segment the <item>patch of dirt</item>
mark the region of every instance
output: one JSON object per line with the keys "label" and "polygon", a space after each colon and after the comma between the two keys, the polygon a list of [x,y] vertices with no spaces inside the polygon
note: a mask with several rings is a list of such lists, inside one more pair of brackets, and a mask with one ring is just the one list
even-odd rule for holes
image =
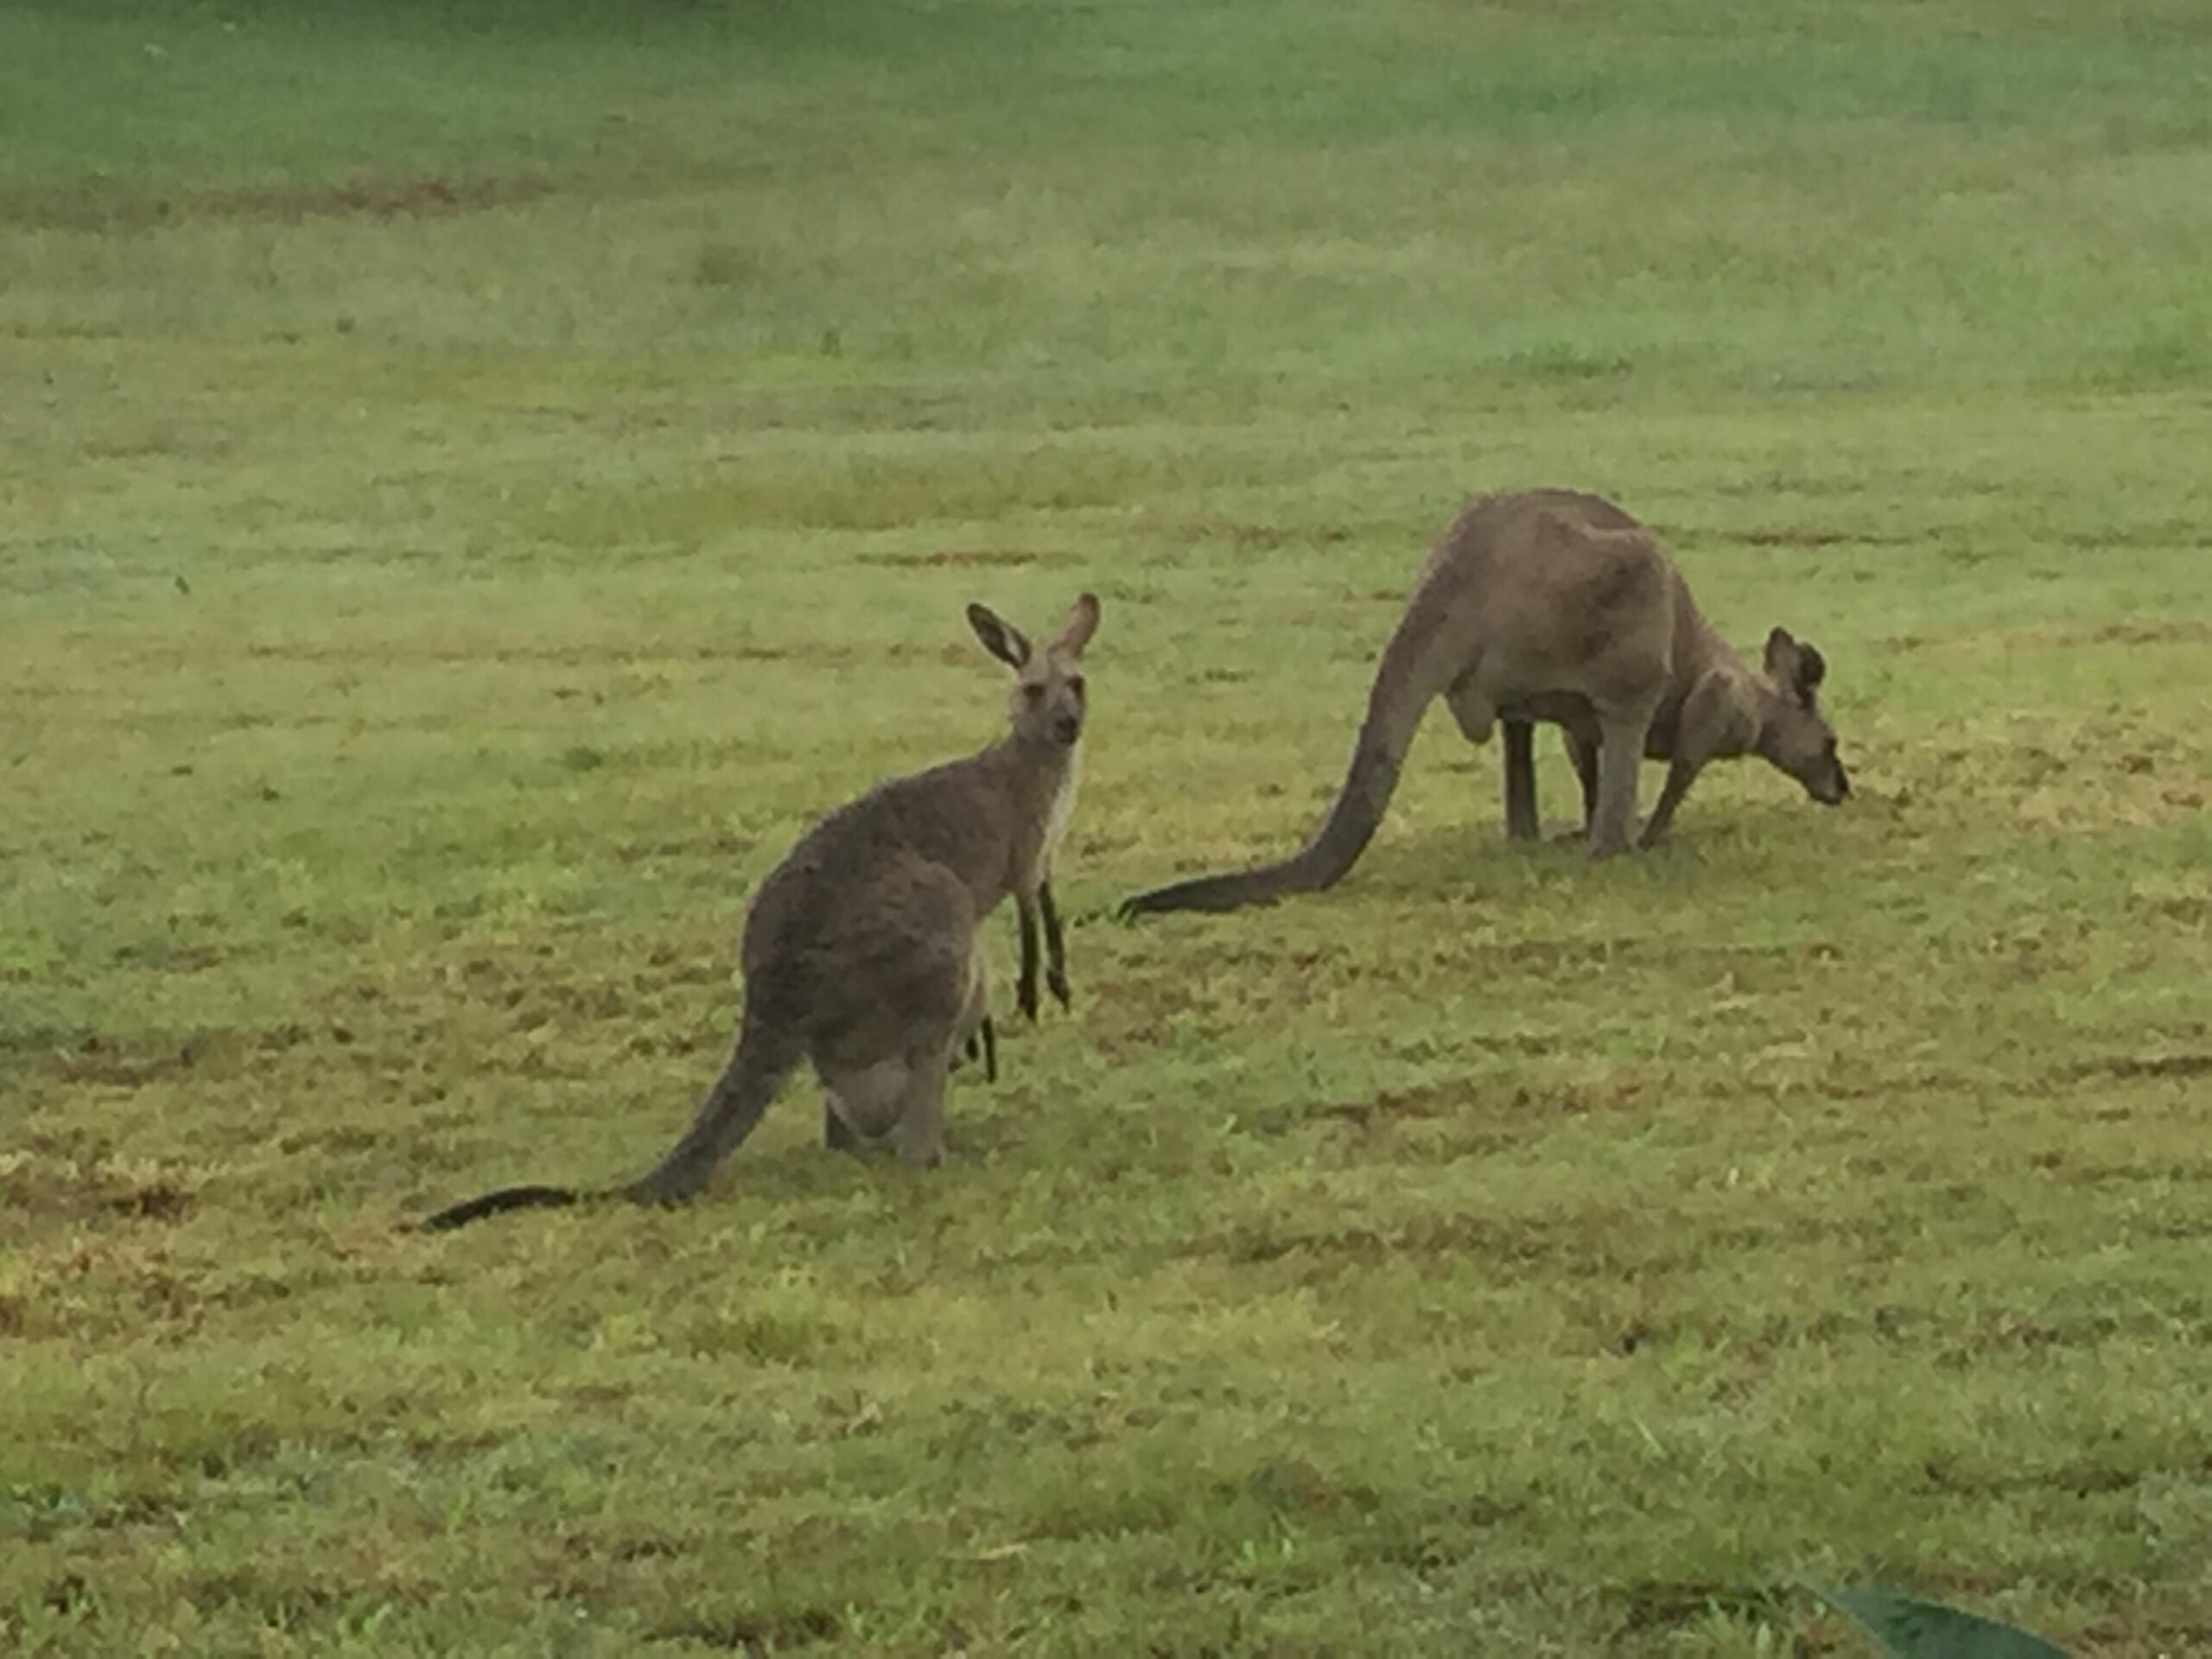
{"label": "patch of dirt", "polygon": [[1996,1496],[2032,1490],[2059,1491],[2081,1497],[2126,1491],[2140,1484],[2145,1473],[2090,1465],[2083,1465],[2037,1471],[1997,1470],[1940,1456],[1924,1463],[1916,1490],[1927,1493],[1959,1496]]}
{"label": "patch of dirt", "polygon": [[2098,1078],[2194,1077],[2212,1075],[2212,1053],[2185,1053],[2164,1056],[2122,1056],[2103,1057],[2069,1065],[2059,1075],[2072,1081]]}
{"label": "patch of dirt", "polygon": [[[918,658],[929,653],[914,645],[889,645],[864,652],[857,646],[830,645],[789,648],[722,642],[662,645],[645,654],[623,644],[522,645],[480,639],[418,638],[410,640],[345,641],[320,644],[274,640],[249,642],[245,653],[251,658],[313,664],[362,664],[388,671],[406,664],[537,664],[645,669],[661,662],[784,662],[802,657],[811,664],[836,665],[899,658]],[[159,652],[140,652],[141,661],[161,662]]]}
{"label": "patch of dirt", "polygon": [[161,1172],[104,1162],[87,1166],[74,1161],[51,1163],[43,1159],[19,1159],[0,1173],[0,1207],[20,1217],[89,1219],[104,1216],[174,1225],[189,1217],[196,1209],[197,1192],[188,1182]]}
{"label": "patch of dirt", "polygon": [[[1240,1484],[1242,1491],[1279,1515],[1313,1515],[1348,1510],[1361,1513],[1371,1512],[1382,1504],[1382,1497],[1371,1486],[1336,1482],[1303,1459],[1276,1459],[1263,1465]],[[1217,1488],[1224,1497],[1233,1499],[1241,1490],[1237,1484]]]}
{"label": "patch of dirt", "polygon": [[1369,1265],[1441,1255],[1475,1257],[1529,1267],[1541,1264],[1572,1275],[1613,1272],[1617,1266],[1603,1241],[1580,1220],[1552,1226],[1495,1221],[1471,1216],[1440,1216],[1382,1230],[1356,1226],[1304,1234],[1256,1221],[1195,1243],[1194,1253],[1215,1254],[1236,1265],[1258,1265],[1300,1255],[1334,1264]]}
{"label": "patch of dirt", "polygon": [[[1338,525],[1292,526],[1251,523],[1224,518],[1204,518],[1175,527],[1179,534],[1192,539],[1227,543],[1242,550],[1275,550],[1288,547],[1333,546],[1351,540],[1351,530]],[[1403,601],[1402,590],[1390,595],[1394,600]]]}
{"label": "patch of dirt", "polygon": [[1509,1086],[1494,1077],[1471,1074],[1356,1100],[1258,1109],[1236,1114],[1236,1127],[1242,1133],[1271,1136],[1291,1134],[1305,1124],[1335,1129],[1359,1145],[1418,1131],[1421,1125],[1440,1126],[1419,1135],[1424,1162],[1443,1153],[1473,1155],[1497,1152],[1549,1133],[1560,1122],[1604,1110],[1634,1110],[1643,1102],[1643,1084],[1630,1081],[1605,1090],[1573,1086]]}
{"label": "patch of dirt", "polygon": [[677,1558],[687,1553],[685,1546],[679,1541],[663,1537],[649,1536],[619,1541],[613,1546],[610,1552],[615,1560],[626,1561]]}
{"label": "patch of dirt", "polygon": [[112,1212],[130,1218],[175,1223],[193,1212],[196,1201],[192,1193],[168,1181],[158,1179],[144,1185],[128,1187],[106,1200],[105,1207]]}
{"label": "patch of dirt", "polygon": [[1048,562],[1046,556],[1032,551],[1008,550],[944,550],[932,552],[908,554],[870,554],[856,556],[856,563],[880,568],[1016,569]]}
{"label": "patch of dirt", "polygon": [[315,1150],[334,1154],[363,1154],[378,1151],[388,1144],[388,1136],[379,1131],[358,1127],[342,1126],[291,1132],[279,1138],[277,1149],[290,1156]]}
{"label": "patch of dirt", "polygon": [[2090,642],[2139,645],[2212,643],[2212,619],[2183,618],[2152,620],[2133,620],[2111,623],[2065,637]]}
{"label": "patch of dirt", "polygon": [[125,1046],[95,1034],[85,1036],[69,1047],[48,1051],[43,1069],[63,1082],[132,1089],[200,1071],[216,1075],[238,1065],[241,1046],[233,1033],[205,1033],[178,1039],[154,1037]]}
{"label": "patch of dirt", "polygon": [[1621,1633],[1661,1631],[1682,1626],[1713,1615],[1787,1627],[1796,1622],[1802,1607],[1790,1590],[1775,1587],[1724,1585],[1717,1582],[1649,1580],[1628,1585],[1617,1592],[1624,1604],[1621,1616]]}
{"label": "patch of dirt", "polygon": [[183,1586],[184,1599],[204,1615],[232,1607],[251,1609],[285,1628],[324,1621],[336,1610],[343,1607],[355,1592],[347,1586],[280,1578],[277,1567],[257,1566],[234,1571],[196,1573]]}
{"label": "patch of dirt", "polygon": [[698,857],[710,855],[720,858],[741,859],[749,855],[759,843],[757,838],[721,831],[698,835],[639,839],[617,844],[611,849],[613,857],[622,862],[637,862],[651,858]]}
{"label": "patch of dirt", "polygon": [[1259,1108],[1236,1113],[1233,1124],[1239,1132],[1263,1135],[1281,1135],[1307,1123],[1337,1124],[1365,1137],[1394,1120],[1432,1119],[1446,1116],[1465,1106],[1477,1083],[1470,1077],[1403,1090],[1388,1091],[1367,1099],[1300,1106],[1295,1104]]}
{"label": "patch of dirt", "polygon": [[71,1614],[96,1606],[96,1599],[88,1582],[80,1574],[72,1572],[48,1581],[41,1595],[42,1605],[49,1611],[64,1615]]}
{"label": "patch of dirt", "polygon": [[1916,632],[1891,636],[1880,643],[1885,650],[1898,653],[1939,648],[1982,652],[2024,645],[2043,649],[2073,649],[2101,645],[2158,645],[2212,644],[2212,619],[2200,616],[2152,617],[2119,620],[2087,626],[2056,625],[1993,631],[1947,631],[1933,635]]}
{"label": "patch of dirt", "polygon": [[1679,531],[1662,530],[1661,534],[1678,542],[1705,540],[1761,548],[1816,549],[1842,545],[1892,548],[1911,546],[1929,539],[1929,532],[1899,532],[1803,524],[1778,524],[1738,530],[1694,529]]}
{"label": "patch of dirt", "polygon": [[2124,1334],[2126,1328],[2118,1318],[2107,1315],[2082,1318],[2063,1323],[2002,1314],[1985,1319],[1942,1344],[1935,1356],[1935,1363],[1947,1370],[1971,1369],[1989,1354],[2093,1348]]}
{"label": "patch of dirt", "polygon": [[2212,1653],[2212,1620],[2184,1615],[2179,1618],[2117,1614],[2094,1621],[2075,1634],[2079,1652],[2094,1655],[2107,1651],[2180,1656]]}
{"label": "patch of dirt", "polygon": [[763,1656],[829,1642],[840,1636],[842,1625],[836,1614],[826,1609],[815,1608],[760,1616],[741,1615],[728,1620],[689,1622],[657,1626],[651,1633],[654,1640],[690,1640],[711,1648]]}
{"label": "patch of dirt", "polygon": [[561,1539],[556,1546],[560,1554],[572,1560],[587,1561],[601,1559],[621,1561],[671,1559],[685,1554],[688,1548],[682,1540],[654,1533],[621,1533],[611,1536],[575,1533]]}
{"label": "patch of dirt", "polygon": [[248,220],[293,223],[320,218],[440,219],[526,204],[553,194],[550,181],[537,175],[471,178],[429,175],[392,178],[362,177],[332,184],[296,184],[185,191],[156,196],[118,196],[85,189],[15,194],[0,197],[0,221],[39,229],[103,231],[148,229],[199,221]]}
{"label": "patch of dirt", "polygon": [[1821,547],[1863,541],[1868,538],[1859,533],[1809,526],[1780,526],[1720,533],[1719,539],[1754,546]]}

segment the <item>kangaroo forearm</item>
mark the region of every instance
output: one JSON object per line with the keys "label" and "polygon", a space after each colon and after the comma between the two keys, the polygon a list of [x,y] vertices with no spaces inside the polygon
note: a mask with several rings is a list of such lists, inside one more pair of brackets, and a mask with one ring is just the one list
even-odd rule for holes
{"label": "kangaroo forearm", "polygon": [[1679,760],[1671,766],[1661,795],[1648,819],[1639,839],[1641,847],[1649,849],[1664,836],[1679,805],[1688,791],[1700,768]]}
{"label": "kangaroo forearm", "polygon": [[1017,982],[1017,1007],[1033,1023],[1039,1014],[1039,907],[1035,898],[1027,893],[1016,895],[1020,945],[1020,966]]}
{"label": "kangaroo forearm", "polygon": [[1515,839],[1531,839],[1540,834],[1533,745],[1534,726],[1526,721],[1509,720],[1503,722],[1504,799],[1507,834]]}
{"label": "kangaroo forearm", "polygon": [[1052,970],[1065,970],[1065,943],[1061,918],[1058,912],[1049,881],[1040,883],[1038,892],[1038,907],[1042,920],[1047,968]]}
{"label": "kangaroo forearm", "polygon": [[1046,957],[1046,984],[1065,1010],[1071,1004],[1071,988],[1066,971],[1065,941],[1061,921],[1049,882],[1042,882],[1039,889],[1039,905],[1043,924]]}

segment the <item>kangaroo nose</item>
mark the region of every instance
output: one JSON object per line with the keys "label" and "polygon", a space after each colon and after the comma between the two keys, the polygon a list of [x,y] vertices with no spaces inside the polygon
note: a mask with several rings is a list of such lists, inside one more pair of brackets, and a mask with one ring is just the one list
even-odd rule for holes
{"label": "kangaroo nose", "polygon": [[1080,730],[1080,721],[1077,716],[1071,715],[1061,715],[1056,719],[1054,729],[1057,738],[1065,744],[1071,744],[1077,739]]}

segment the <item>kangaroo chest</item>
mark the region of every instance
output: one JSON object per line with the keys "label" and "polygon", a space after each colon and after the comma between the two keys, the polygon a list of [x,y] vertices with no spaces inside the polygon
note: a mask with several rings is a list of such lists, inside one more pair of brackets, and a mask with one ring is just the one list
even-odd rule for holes
{"label": "kangaroo chest", "polygon": [[1076,799],[1081,772],[1081,751],[1079,747],[1071,752],[1058,785],[1048,806],[1038,855],[1038,870],[1040,876],[1049,873],[1058,847],[1070,822]]}

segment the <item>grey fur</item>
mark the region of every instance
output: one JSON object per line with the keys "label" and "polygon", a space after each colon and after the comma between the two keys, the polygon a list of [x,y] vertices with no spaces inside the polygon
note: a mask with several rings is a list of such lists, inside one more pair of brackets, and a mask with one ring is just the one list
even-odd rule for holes
{"label": "grey fur", "polygon": [[546,1185],[505,1189],[442,1211],[423,1224],[439,1230],[512,1208],[575,1203],[585,1197],[673,1204],[691,1198],[754,1127],[791,1071],[810,1060],[824,1088],[824,1143],[841,1149],[891,1138],[908,1164],[934,1166],[944,1155],[943,1089],[957,1053],[981,1049],[993,1074],[996,1065],[979,925],[1010,893],[1020,909],[1023,950],[1017,1001],[1033,1020],[1038,1010],[1036,933],[1043,918],[1049,988],[1065,1007],[1069,1001],[1063,938],[1049,888],[1053,852],[1071,805],[1086,706],[1079,661],[1100,617],[1096,597],[1084,593],[1042,650],[981,605],[968,607],[977,638],[1015,672],[1008,735],[970,757],[886,782],[817,823],[766,879],[753,900],[743,931],[744,1003],[735,1052],[684,1135],[651,1173],[627,1185],[592,1195]]}
{"label": "grey fur", "polygon": [[1846,798],[1850,785],[1816,696],[1826,667],[1817,650],[1775,628],[1755,671],[1710,627],[1670,556],[1640,523],[1610,501],[1571,491],[1536,490],[1474,499],[1431,550],[1379,664],[1345,780],[1323,825],[1295,855],[1253,870],[1187,880],[1126,899],[1122,914],[1229,910],[1330,887],[1352,867],[1379,825],[1415,730],[1430,703],[1442,696],[1465,736],[1478,744],[1503,725],[1505,825],[1514,839],[1538,835],[1532,731],[1538,721],[1561,725],[1583,788],[1586,840],[1595,855],[1626,851],[1635,833],[1638,761],[1645,757],[1670,762],[1664,789],[1636,842],[1649,849],[1663,835],[1697,773],[1712,760],[1757,753],[1828,805]]}

